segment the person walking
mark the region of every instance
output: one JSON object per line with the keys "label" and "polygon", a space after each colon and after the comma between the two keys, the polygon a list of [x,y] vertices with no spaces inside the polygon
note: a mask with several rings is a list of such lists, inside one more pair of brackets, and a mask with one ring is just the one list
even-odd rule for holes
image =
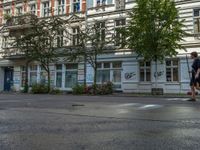
{"label": "person walking", "polygon": [[200,85],[199,87],[200,83],[200,59],[198,58],[198,54],[197,52],[193,52],[189,55],[191,55],[191,59],[193,59],[192,70],[191,72],[192,74],[190,81],[191,93],[191,98],[187,101],[196,101],[196,94],[195,90],[198,89],[196,90],[200,90]]}

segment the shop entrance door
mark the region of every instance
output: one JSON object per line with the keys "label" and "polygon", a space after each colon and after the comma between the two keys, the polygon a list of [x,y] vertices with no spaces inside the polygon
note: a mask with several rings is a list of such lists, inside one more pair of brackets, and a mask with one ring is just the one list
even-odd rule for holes
{"label": "shop entrance door", "polygon": [[5,67],[4,72],[5,72],[4,77],[4,91],[10,91],[12,86],[13,86],[13,67]]}

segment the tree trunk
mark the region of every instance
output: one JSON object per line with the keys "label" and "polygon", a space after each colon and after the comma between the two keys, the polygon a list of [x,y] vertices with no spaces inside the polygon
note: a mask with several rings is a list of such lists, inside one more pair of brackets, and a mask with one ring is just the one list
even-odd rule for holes
{"label": "tree trunk", "polygon": [[28,93],[29,89],[28,80],[28,68],[30,61],[27,60],[25,66],[25,80],[24,91],[22,92],[27,93]]}
{"label": "tree trunk", "polygon": [[96,89],[97,90],[96,80],[97,76],[97,57],[95,53],[94,66],[94,81],[93,86],[94,84],[94,89],[93,94],[96,94],[97,93]]}
{"label": "tree trunk", "polygon": [[87,69],[86,71],[87,65],[87,57],[86,59],[87,55],[86,57],[87,53],[86,55],[86,50],[85,48],[84,57],[84,87],[86,87],[86,73]]}
{"label": "tree trunk", "polygon": [[157,62],[157,58],[155,61],[155,88],[157,88],[158,84],[157,82],[158,78],[158,73]]}
{"label": "tree trunk", "polygon": [[48,77],[48,85],[47,83],[48,90],[48,94],[50,91],[51,84],[50,77],[50,71],[49,66],[47,71]]}

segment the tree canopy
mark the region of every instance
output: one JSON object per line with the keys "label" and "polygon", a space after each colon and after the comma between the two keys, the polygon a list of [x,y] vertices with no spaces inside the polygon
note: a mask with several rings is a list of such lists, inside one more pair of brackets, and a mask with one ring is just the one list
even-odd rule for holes
{"label": "tree canopy", "polygon": [[180,43],[183,39],[186,34],[183,29],[184,25],[183,24],[184,20],[180,20],[177,9],[173,0],[136,0],[136,6],[132,10],[130,14],[131,19],[128,26],[127,33],[127,43],[128,47],[134,50],[139,56],[144,57],[144,59],[149,61],[152,60],[158,61],[157,60],[163,61],[164,57],[171,57],[177,55],[177,49],[184,49]]}

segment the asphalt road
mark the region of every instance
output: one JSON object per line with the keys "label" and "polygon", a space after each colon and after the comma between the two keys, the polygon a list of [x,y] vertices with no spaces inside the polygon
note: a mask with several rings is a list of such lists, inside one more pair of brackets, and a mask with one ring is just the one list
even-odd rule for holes
{"label": "asphalt road", "polygon": [[96,96],[48,95],[28,95],[6,94],[0,94],[0,150],[200,150],[200,102],[187,102],[185,98],[128,97]]}

